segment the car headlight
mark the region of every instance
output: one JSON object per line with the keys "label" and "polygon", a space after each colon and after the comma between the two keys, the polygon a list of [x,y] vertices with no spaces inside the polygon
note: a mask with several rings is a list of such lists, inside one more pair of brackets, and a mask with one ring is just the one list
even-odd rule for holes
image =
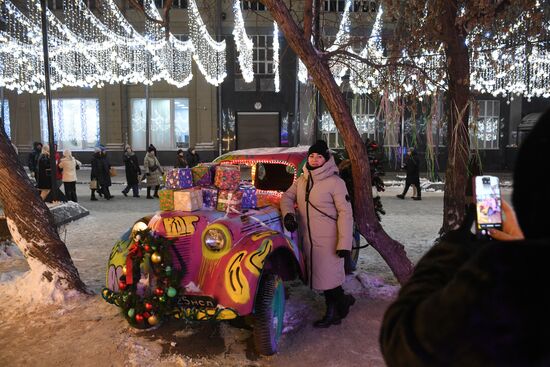
{"label": "car headlight", "polygon": [[202,236],[202,241],[205,248],[210,251],[216,254],[221,256],[226,253],[230,249],[231,245],[231,235],[227,227],[223,225],[219,224],[212,224],[205,229]]}
{"label": "car headlight", "polygon": [[227,240],[226,235],[219,229],[215,228],[211,228],[206,231],[204,241],[205,245],[212,251],[221,251],[225,247]]}

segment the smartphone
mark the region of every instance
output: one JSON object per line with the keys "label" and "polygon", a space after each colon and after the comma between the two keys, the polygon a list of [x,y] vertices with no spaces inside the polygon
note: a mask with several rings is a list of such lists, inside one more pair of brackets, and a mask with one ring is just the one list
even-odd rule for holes
{"label": "smartphone", "polygon": [[479,239],[492,239],[488,233],[489,229],[502,229],[502,213],[501,196],[498,177],[492,176],[476,176],[474,180],[476,208],[476,233]]}

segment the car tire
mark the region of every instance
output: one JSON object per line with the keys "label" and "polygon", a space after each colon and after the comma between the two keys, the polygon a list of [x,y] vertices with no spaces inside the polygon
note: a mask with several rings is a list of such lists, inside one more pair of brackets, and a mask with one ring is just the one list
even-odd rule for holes
{"label": "car tire", "polygon": [[356,269],[359,256],[360,248],[359,250],[360,242],[360,235],[358,231],[354,231],[353,236],[352,249],[350,255],[346,256],[344,260],[345,260],[344,265],[346,275],[352,274]]}
{"label": "car tire", "polygon": [[277,274],[262,274],[255,302],[254,319],[253,335],[256,351],[262,355],[274,355],[278,350],[279,340],[283,330],[285,303],[285,295],[283,281]]}

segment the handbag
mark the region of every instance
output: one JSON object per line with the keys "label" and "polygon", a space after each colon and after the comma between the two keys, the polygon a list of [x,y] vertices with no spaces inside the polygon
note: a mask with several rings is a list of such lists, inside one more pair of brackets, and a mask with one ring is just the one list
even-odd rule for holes
{"label": "handbag", "polygon": [[97,181],[98,180],[94,179],[92,180],[91,180],[89,184],[89,188],[92,190],[96,190],[97,188]]}
{"label": "handbag", "polygon": [[109,175],[112,177],[117,176],[117,172],[115,167],[110,167],[109,170]]}

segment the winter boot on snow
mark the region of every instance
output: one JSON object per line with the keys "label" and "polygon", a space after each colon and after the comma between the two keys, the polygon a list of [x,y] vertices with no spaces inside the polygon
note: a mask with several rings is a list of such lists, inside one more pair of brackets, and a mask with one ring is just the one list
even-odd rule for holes
{"label": "winter boot on snow", "polygon": [[334,297],[334,293],[330,290],[324,292],[325,294],[326,312],[322,319],[314,322],[313,326],[316,328],[327,328],[333,325],[337,325],[341,323],[341,319],[338,313],[337,307],[337,303]]}
{"label": "winter boot on snow", "polygon": [[151,187],[147,187],[147,194],[146,198],[149,199],[153,199],[153,197],[151,195]]}
{"label": "winter boot on snow", "polygon": [[354,295],[346,294],[342,293],[342,296],[341,296],[338,301],[337,308],[340,318],[343,319],[348,315],[350,307],[354,304],[355,304],[356,299],[352,296]]}
{"label": "winter boot on snow", "polygon": [[90,200],[92,201],[96,201],[98,200],[95,195],[95,191],[97,190],[92,189],[91,192],[91,196]]}
{"label": "winter boot on snow", "polygon": [[156,187],[155,185],[155,188],[154,195],[152,195],[156,198],[159,198],[158,191],[160,187],[158,184]]}

